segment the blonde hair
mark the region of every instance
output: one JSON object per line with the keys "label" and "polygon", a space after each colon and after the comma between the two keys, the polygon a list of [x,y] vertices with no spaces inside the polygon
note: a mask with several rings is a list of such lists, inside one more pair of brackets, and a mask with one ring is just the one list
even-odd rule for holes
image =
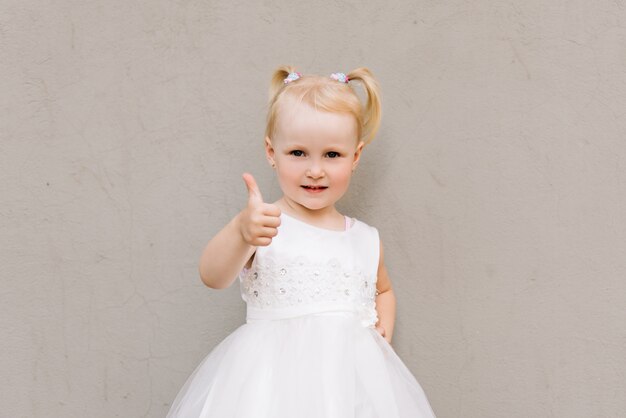
{"label": "blonde hair", "polygon": [[[287,98],[296,99],[298,103],[304,102],[317,110],[332,112],[343,112],[352,114],[357,122],[358,138],[368,144],[373,140],[380,126],[381,115],[380,94],[378,83],[370,71],[364,67],[358,68],[346,74],[350,83],[344,83],[333,79],[329,76],[309,75],[301,75],[299,79],[285,84],[284,79],[292,72],[297,72],[293,66],[283,65],[274,70],[269,91],[269,104],[267,117],[266,136],[272,139],[276,128],[279,105]],[[367,101],[365,109],[351,84],[356,80],[362,83],[367,94]]]}

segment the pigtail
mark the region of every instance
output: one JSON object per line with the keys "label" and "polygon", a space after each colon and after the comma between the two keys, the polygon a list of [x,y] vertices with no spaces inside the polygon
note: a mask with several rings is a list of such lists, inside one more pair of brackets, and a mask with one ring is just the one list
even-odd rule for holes
{"label": "pigtail", "polygon": [[265,136],[273,140],[275,126],[277,115],[277,108],[276,103],[285,85],[284,79],[288,76],[290,72],[295,72],[295,68],[293,66],[285,65],[280,65],[274,72],[271,79],[269,90],[269,101]]}
{"label": "pigtail", "polygon": [[284,80],[288,76],[290,72],[296,72],[295,67],[287,65],[280,65],[274,72],[271,81],[269,91],[269,100],[271,104],[274,101],[277,95],[285,85]]}
{"label": "pigtail", "polygon": [[379,128],[382,115],[380,99],[380,87],[370,70],[365,67],[360,67],[346,74],[350,81],[357,80],[361,81],[367,93],[367,102],[363,117],[363,128],[362,139],[367,146],[374,138]]}

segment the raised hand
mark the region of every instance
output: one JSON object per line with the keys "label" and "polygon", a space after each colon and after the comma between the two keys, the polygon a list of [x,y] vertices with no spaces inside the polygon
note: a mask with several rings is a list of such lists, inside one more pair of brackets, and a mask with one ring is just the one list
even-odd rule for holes
{"label": "raised hand", "polygon": [[248,191],[248,199],[247,206],[239,213],[240,223],[240,231],[244,241],[250,245],[257,246],[266,246],[270,245],[272,238],[278,234],[278,227],[281,223],[280,219],[281,211],[277,205],[264,202],[261,193],[253,176],[247,172],[242,175]]}

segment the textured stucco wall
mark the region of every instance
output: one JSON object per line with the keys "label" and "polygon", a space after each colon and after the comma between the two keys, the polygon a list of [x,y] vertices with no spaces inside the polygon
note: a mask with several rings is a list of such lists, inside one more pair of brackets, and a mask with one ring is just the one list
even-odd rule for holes
{"label": "textured stucco wall", "polygon": [[0,371],[0,415],[10,417],[162,417],[187,376],[212,347],[245,321],[237,284],[221,292],[203,287],[197,275],[197,259],[204,245],[246,202],[242,171],[254,173],[267,200],[279,198],[279,189],[261,152],[266,93],[271,72],[280,63],[291,63],[304,72],[329,73],[367,65],[379,77],[383,90],[384,121],[379,137],[366,151],[351,188],[340,209],[379,228],[399,302],[394,346],[421,383],[440,418],[624,417],[626,402],[626,1],[475,1],[363,2],[55,1],[3,0],[0,6]]}

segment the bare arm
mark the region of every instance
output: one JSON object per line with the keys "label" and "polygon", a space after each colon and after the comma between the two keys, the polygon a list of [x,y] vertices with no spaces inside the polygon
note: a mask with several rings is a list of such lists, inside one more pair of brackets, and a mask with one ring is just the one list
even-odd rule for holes
{"label": "bare arm", "polygon": [[396,312],[396,298],[392,288],[391,282],[384,263],[384,257],[382,241],[380,243],[380,257],[377,277],[377,285],[376,308],[379,320],[376,325],[376,327],[384,338],[391,343],[394,328]]}
{"label": "bare arm", "polygon": [[228,288],[233,283],[237,276],[248,260],[256,250],[256,246],[248,244],[244,239],[241,233],[240,219],[241,213],[239,213],[216,235],[207,244],[202,253],[199,264],[199,271],[200,277],[203,283],[210,288],[219,289]]}
{"label": "bare arm", "polygon": [[255,252],[257,247],[270,245],[272,238],[278,234],[277,228],[280,224],[280,209],[274,204],[264,203],[254,177],[248,173],[244,173],[243,177],[248,190],[248,205],[239,213],[216,235],[209,241],[202,253],[199,264],[199,272],[202,282],[210,288],[221,289],[229,287],[233,282],[242,268]]}

